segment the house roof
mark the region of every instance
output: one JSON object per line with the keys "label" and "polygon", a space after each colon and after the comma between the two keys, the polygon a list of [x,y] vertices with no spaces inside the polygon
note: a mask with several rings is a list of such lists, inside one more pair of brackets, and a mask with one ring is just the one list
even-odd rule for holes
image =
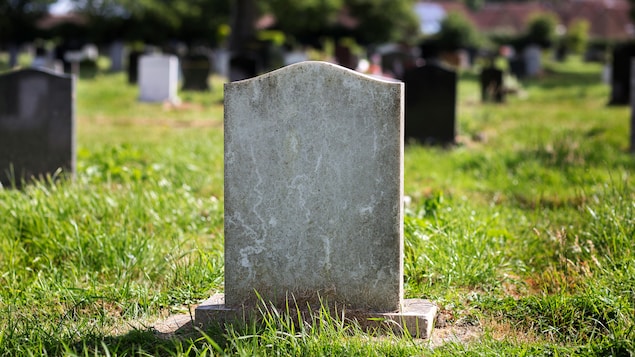
{"label": "house roof", "polygon": [[68,12],[70,13],[58,14],[50,14],[46,15],[40,19],[36,23],[36,27],[43,30],[47,30],[55,27],[59,25],[68,23],[78,25],[84,25],[88,22],[85,16],[76,13]]}
{"label": "house roof", "polygon": [[518,34],[524,32],[532,17],[537,14],[548,13],[549,9],[537,2],[527,2],[519,3],[516,2],[512,3],[487,3],[478,11],[471,14],[474,22],[479,30],[486,32],[497,32],[513,34]]}
{"label": "house roof", "polygon": [[579,19],[586,19],[590,24],[590,33],[591,37],[600,38],[622,40],[633,37],[634,31],[633,24],[629,16],[630,5],[627,0],[576,0],[564,3],[555,8],[555,12],[559,15],[563,25],[568,27],[575,21]]}
{"label": "house roof", "polygon": [[[565,0],[554,6],[535,1],[527,2],[489,2],[477,11],[470,11],[461,1],[421,1],[417,4],[426,4],[428,9],[433,9],[432,4],[441,7],[446,13],[455,12],[460,13],[470,20],[481,31],[490,33],[494,32],[507,33],[513,35],[523,33],[532,17],[536,14],[545,13],[552,13],[556,15],[564,26],[568,28],[576,19],[586,19],[590,24],[590,37],[595,38],[621,40],[632,38],[635,33],[635,28],[629,16],[630,5],[628,0]],[[419,8],[426,9],[425,5]]]}

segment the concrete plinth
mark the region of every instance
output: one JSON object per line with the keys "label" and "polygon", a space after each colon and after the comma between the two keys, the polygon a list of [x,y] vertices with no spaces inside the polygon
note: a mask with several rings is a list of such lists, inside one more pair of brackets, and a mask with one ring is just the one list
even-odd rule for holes
{"label": "concrete plinth", "polygon": [[[362,329],[370,331],[386,332],[391,331],[397,334],[407,333],[416,338],[429,339],[432,332],[438,309],[434,303],[423,299],[404,299],[401,311],[383,313],[355,310],[345,310],[337,312],[337,318],[343,317],[346,322],[357,322]],[[225,299],[223,294],[216,294],[197,307],[195,311],[194,322],[196,326],[222,325],[227,323],[238,324],[243,324],[253,321],[257,321],[263,316],[258,308],[229,307],[225,305]],[[311,321],[310,311],[302,311],[300,315],[306,321]],[[292,311],[293,319],[298,317],[297,311]]]}

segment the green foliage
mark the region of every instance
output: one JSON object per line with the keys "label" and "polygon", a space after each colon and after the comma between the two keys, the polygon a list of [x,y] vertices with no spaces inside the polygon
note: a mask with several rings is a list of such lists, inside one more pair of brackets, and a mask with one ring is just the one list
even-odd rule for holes
{"label": "green foliage", "polygon": [[217,34],[221,26],[229,22],[230,2],[225,0],[198,0],[186,1],[144,0],[140,1],[126,0],[72,0],[79,12],[87,15],[91,20],[91,31],[95,41],[106,42],[122,38],[132,41],[140,40],[161,45],[170,39],[177,38],[189,43],[198,42],[213,44],[218,40]]}
{"label": "green foliage", "polygon": [[277,0],[267,0],[268,9],[276,18],[278,27],[283,31],[292,35],[301,37],[308,34],[319,34],[334,26],[339,9],[343,6],[343,0],[315,0],[299,1]]}
{"label": "green foliage", "polygon": [[353,31],[354,35],[360,43],[367,44],[374,44],[394,41],[395,42],[411,42],[417,39],[419,34],[419,26],[418,19],[413,10],[415,0],[345,0],[344,8],[349,9],[351,15],[359,22],[358,26]]}
{"label": "green foliage", "polygon": [[0,44],[14,43],[19,44],[33,40],[40,34],[36,28],[36,21],[48,12],[48,6],[56,1],[54,0],[0,0]]}
{"label": "green foliage", "polygon": [[[304,1],[269,0],[257,2],[251,1],[243,2],[235,8],[236,26],[254,26],[250,24],[242,24],[241,20],[248,14],[262,14],[271,13],[276,19],[276,28],[297,39],[310,41],[323,36],[344,37],[351,36],[363,43],[380,43],[388,41],[405,41],[415,39],[418,33],[418,24],[413,9],[413,0],[316,0]],[[170,39],[177,38],[190,43],[200,42],[215,44],[222,39],[219,35],[230,22],[232,2],[225,0],[201,0],[185,1],[145,0],[141,1],[123,0],[72,0],[79,11],[91,17],[91,36],[97,40],[105,42],[118,38],[124,38],[131,41],[141,40],[161,45]],[[336,22],[343,13],[353,18],[354,26],[343,25]],[[245,29],[234,29],[236,33],[243,33]]]}
{"label": "green foliage", "polygon": [[438,34],[437,40],[441,48],[448,49],[457,49],[477,46],[480,41],[476,27],[464,16],[455,12],[451,12],[441,23],[441,28]]}
{"label": "green foliage", "polygon": [[528,44],[536,44],[544,47],[548,47],[552,45],[556,38],[556,27],[558,23],[558,19],[554,14],[546,13],[541,13],[535,15],[531,18],[527,27],[525,38]]}
{"label": "green foliage", "polygon": [[575,53],[582,54],[586,48],[589,40],[589,34],[590,24],[587,20],[581,19],[577,19],[571,23],[567,31],[567,33],[564,39],[566,47]]}

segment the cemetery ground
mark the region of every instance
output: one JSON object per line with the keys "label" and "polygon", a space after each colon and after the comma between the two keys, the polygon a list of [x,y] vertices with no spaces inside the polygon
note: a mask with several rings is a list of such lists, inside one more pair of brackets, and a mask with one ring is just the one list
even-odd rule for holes
{"label": "cemetery ground", "polygon": [[138,103],[138,89],[127,84],[123,74],[100,74],[94,79],[77,81],[78,148],[77,175],[74,182],[38,183],[19,190],[0,189],[0,355],[307,355],[527,355],[635,355],[635,158],[628,153],[630,111],[625,107],[608,107],[609,87],[600,82],[601,66],[572,60],[563,64],[550,64],[544,77],[523,82],[522,92],[508,97],[507,104],[481,104],[477,76],[468,72],[460,74],[458,114],[459,145],[450,149],[406,145],[405,153],[405,194],[410,198],[405,217],[405,296],[436,301],[441,312],[430,342],[397,335],[373,336],[352,325],[340,325],[338,316],[323,312],[312,325],[297,325],[273,309],[265,310],[262,324],[224,330],[182,330],[167,334],[152,328],[172,314],[188,314],[197,303],[223,289],[223,186],[222,81],[215,77],[211,93],[179,93],[183,106]]}

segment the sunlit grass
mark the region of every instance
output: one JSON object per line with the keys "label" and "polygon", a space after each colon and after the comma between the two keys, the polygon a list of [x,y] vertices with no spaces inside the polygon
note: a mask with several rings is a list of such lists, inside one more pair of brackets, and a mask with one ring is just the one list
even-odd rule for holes
{"label": "sunlit grass", "polygon": [[0,190],[0,355],[217,355],[455,355],[463,353],[478,355],[625,355],[635,353],[635,194],[633,187],[634,158],[628,153],[629,111],[623,107],[607,107],[608,88],[600,82],[600,66],[573,60],[564,64],[551,64],[543,77],[523,82],[523,96],[510,96],[505,105],[481,104],[475,74],[463,73],[459,88],[459,146],[449,149],[408,146],[405,153],[405,194],[412,198],[405,217],[405,296],[431,299],[439,305],[443,322],[438,329],[468,329],[477,335],[468,342],[448,342],[439,346],[401,336],[376,337],[353,326],[342,326],[325,311],[319,324],[290,324],[289,317],[271,310],[264,311],[264,324],[215,330],[164,340],[151,330],[152,323],[172,313],[187,313],[192,305],[223,289],[223,178],[222,79],[214,77],[211,93],[179,93],[183,106],[139,103],[137,89],[127,84],[124,74],[101,73],[94,79],[77,82],[78,172],[74,182],[37,183],[21,191]]}

